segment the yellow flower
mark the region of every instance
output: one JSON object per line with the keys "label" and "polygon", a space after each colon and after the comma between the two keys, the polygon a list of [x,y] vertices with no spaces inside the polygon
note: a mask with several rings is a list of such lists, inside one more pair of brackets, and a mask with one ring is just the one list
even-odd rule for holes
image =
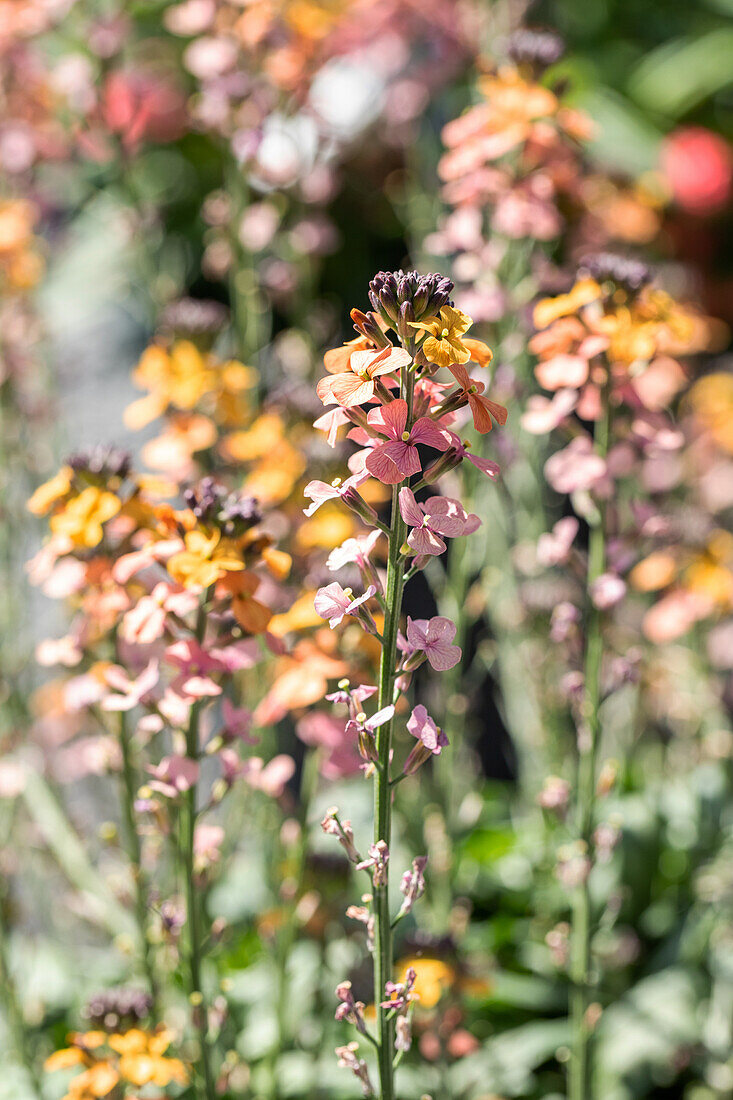
{"label": "yellow flower", "polygon": [[550,298],[542,299],[535,307],[533,317],[534,326],[539,330],[543,329],[559,318],[578,313],[583,307],[600,298],[602,293],[599,285],[594,279],[584,279],[578,281],[569,293]]}
{"label": "yellow flower", "polygon": [[404,958],[398,965],[398,981],[403,982],[409,968],[413,967],[417,975],[414,987],[414,991],[418,997],[422,1007],[428,1009],[434,1008],[439,1002],[444,994],[456,981],[456,973],[454,968],[440,959],[421,956]]}
{"label": "yellow flower", "polygon": [[122,1078],[137,1086],[153,1084],[159,1087],[165,1087],[172,1082],[184,1085],[188,1082],[188,1074],[182,1062],[178,1059],[164,1056],[173,1036],[172,1032],[166,1029],[152,1033],[140,1029],[132,1029],[126,1033],[109,1036],[109,1046],[120,1054],[119,1071]]}
{"label": "yellow flower", "polygon": [[709,432],[715,443],[727,452],[733,454],[733,374],[722,372],[716,372],[699,379],[691,388],[688,399],[694,413],[705,430]]}
{"label": "yellow flower", "polygon": [[51,517],[50,526],[54,534],[69,537],[75,545],[87,548],[93,548],[101,542],[103,535],[103,524],[120,511],[121,503],[116,494],[91,486],[65,504],[62,510]]}
{"label": "yellow flower", "polygon": [[710,600],[712,604],[723,610],[733,610],[733,535],[723,530],[717,530],[711,536],[704,552],[693,559],[685,571],[683,581],[687,589]]}
{"label": "yellow flower", "polygon": [[315,590],[308,590],[294,602],[288,611],[274,616],[269,625],[269,632],[277,637],[282,637],[289,633],[320,626],[324,620],[315,612],[314,604]]}
{"label": "yellow flower", "polygon": [[243,570],[244,564],[230,540],[222,540],[220,532],[215,530],[209,533],[199,529],[185,533],[184,540],[186,549],[172,556],[168,562],[168,571],[173,578],[184,587],[208,588],[228,572]]}
{"label": "yellow flower", "polygon": [[443,367],[458,363],[467,363],[471,358],[471,350],[461,341],[461,336],[466,333],[473,323],[469,316],[450,306],[444,306],[441,310],[439,316],[423,322],[410,322],[410,327],[425,333],[421,346],[421,350],[429,361]]}
{"label": "yellow flower", "polygon": [[71,479],[73,475],[72,469],[67,466],[63,466],[56,475],[37,488],[28,501],[27,509],[37,516],[45,515],[54,505],[71,491]]}

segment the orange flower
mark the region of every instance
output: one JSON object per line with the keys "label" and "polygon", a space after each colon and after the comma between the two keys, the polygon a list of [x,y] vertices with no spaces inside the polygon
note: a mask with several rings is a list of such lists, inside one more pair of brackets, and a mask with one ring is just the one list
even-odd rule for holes
{"label": "orange flower", "polygon": [[733,454],[733,373],[715,372],[699,379],[692,387],[687,398],[694,414],[704,429],[709,432],[715,443],[728,453]]}
{"label": "orange flower", "polygon": [[471,378],[464,366],[457,364],[449,368],[457,381],[472,413],[474,425],[477,431],[484,434],[492,430],[493,425],[492,418],[502,425],[506,424],[507,416],[506,408],[483,396],[484,384]]}
{"label": "orange flower", "polygon": [[55,535],[68,537],[77,546],[91,548],[99,544],[103,537],[103,524],[118,513],[122,504],[116,494],[91,486],[68,501],[60,511],[53,515],[50,521],[51,530]]}
{"label": "orange flower", "polygon": [[[254,719],[257,726],[265,726],[279,720],[290,710],[306,707],[322,699],[328,688],[329,680],[339,679],[348,673],[349,667],[346,663],[328,655],[318,643],[317,639],[304,639],[297,643],[292,653],[277,662],[277,676],[268,693],[256,709]],[[330,645],[332,640],[328,635],[325,640]]]}
{"label": "orange flower", "polygon": [[244,564],[231,540],[223,540],[219,531],[207,532],[201,529],[196,529],[184,535],[185,550],[173,555],[168,562],[168,570],[173,579],[186,588],[208,588],[228,572],[243,570]]}
{"label": "orange flower", "polygon": [[[373,400],[377,384],[376,379],[393,373],[411,362],[411,357],[405,350],[395,347],[386,347],[382,349],[355,350],[349,355],[347,367],[341,371],[319,381],[317,385],[317,394],[326,405],[336,403],[347,409]],[[331,369],[324,358],[327,370]]]}
{"label": "orange flower", "polygon": [[260,580],[257,575],[249,571],[244,571],[225,575],[217,587],[232,597],[232,611],[239,623],[246,632],[252,635],[262,634],[267,628],[272,616],[271,609],[253,597],[259,586]]}

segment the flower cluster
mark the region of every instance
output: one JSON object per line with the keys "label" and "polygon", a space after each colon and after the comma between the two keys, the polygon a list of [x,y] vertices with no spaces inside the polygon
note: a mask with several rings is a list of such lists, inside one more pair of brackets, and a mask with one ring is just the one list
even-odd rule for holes
{"label": "flower cluster", "polygon": [[[462,656],[453,642],[457,627],[446,617],[407,620],[404,636],[400,628],[404,585],[432,559],[447,552],[447,541],[476,531],[481,521],[454,499],[434,494],[433,487],[443,474],[460,466],[468,448],[451,427],[465,409],[481,434],[506,421],[506,410],[485,396],[485,383],[470,376],[466,364],[472,360],[484,368],[492,359],[485,344],[465,336],[473,321],[450,303],[451,282],[441,276],[399,272],[378,274],[368,288],[374,312],[352,311],[358,338],[325,358],[329,375],[318,384],[318,395],[330,411],[316,421],[334,447],[340,426],[348,426],[348,437],[359,447],[349,458],[350,477],[332,483],[312,482],[304,490],[313,503],[308,514],[329,499],[338,499],[373,530],[352,552],[332,555],[334,568],[356,563],[363,583],[360,594],[335,582],[318,590],[314,607],[333,629],[339,629],[345,617],[354,618],[379,644],[379,687],[343,680],[328,699],[349,711],[346,732],[356,740],[366,776],[373,777],[375,792],[375,833],[366,858],[359,857],[350,823],[331,810],[322,827],[337,838],[356,868],[368,872],[373,892],[354,916],[366,925],[369,948],[374,957],[378,1038],[368,1032],[362,1004],[353,1000],[349,982],[339,985],[337,1019],[348,1019],[377,1046],[381,1096],[392,1097],[394,1066],[411,1044],[410,1013],[416,971],[409,971],[403,983],[393,981],[392,927],[407,914],[424,891],[425,856],[417,858],[402,880],[403,905],[394,920],[388,903],[393,787],[443,751],[449,740],[422,703],[414,707],[405,728],[417,741],[404,760],[401,774],[393,775],[393,736],[415,670],[426,660],[436,672],[453,668]],[[391,487],[391,509],[382,521],[361,493],[371,478]],[[367,1096],[373,1092],[364,1063],[353,1044],[338,1051],[340,1061],[360,1078]],[[385,538],[388,569],[384,578],[373,557]],[[499,471],[487,460],[476,460],[479,469],[494,478]],[[363,704],[376,693],[377,709],[369,716]],[[437,373],[445,367],[453,380],[440,381]],[[424,501],[417,498],[429,488],[431,493]]]}

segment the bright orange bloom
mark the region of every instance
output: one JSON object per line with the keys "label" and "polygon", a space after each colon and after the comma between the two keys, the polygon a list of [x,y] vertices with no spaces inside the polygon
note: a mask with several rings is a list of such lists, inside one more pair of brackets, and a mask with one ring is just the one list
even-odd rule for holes
{"label": "bright orange bloom", "polygon": [[166,1029],[152,1033],[135,1028],[122,1034],[110,1035],[109,1046],[120,1054],[119,1071],[122,1078],[137,1086],[153,1084],[159,1087],[165,1087],[172,1082],[184,1085],[188,1082],[188,1074],[182,1062],[178,1059],[164,1056],[173,1037],[173,1033]]}
{"label": "bright orange bloom", "polygon": [[52,478],[38,487],[27,502],[27,509],[37,516],[45,515],[57,503],[71,492],[71,480],[73,476],[72,468],[64,465]]}

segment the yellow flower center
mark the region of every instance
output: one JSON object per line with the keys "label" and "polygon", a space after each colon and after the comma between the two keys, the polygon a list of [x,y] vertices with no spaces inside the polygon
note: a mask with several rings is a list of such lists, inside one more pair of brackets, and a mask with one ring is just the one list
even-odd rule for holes
{"label": "yellow flower center", "polygon": [[401,438],[403,442],[407,442],[410,438],[410,434],[408,431],[404,431],[401,436]]}
{"label": "yellow flower center", "polygon": [[332,480],[331,485],[332,487],[337,488],[341,485],[342,480],[340,477],[336,477]]}
{"label": "yellow flower center", "polygon": [[356,714],[355,718],[358,723],[362,723],[366,721],[366,712],[361,711]]}
{"label": "yellow flower center", "polygon": [[441,332],[440,337],[441,339],[445,339],[449,337],[450,333],[450,329],[446,327],[444,327]]}

